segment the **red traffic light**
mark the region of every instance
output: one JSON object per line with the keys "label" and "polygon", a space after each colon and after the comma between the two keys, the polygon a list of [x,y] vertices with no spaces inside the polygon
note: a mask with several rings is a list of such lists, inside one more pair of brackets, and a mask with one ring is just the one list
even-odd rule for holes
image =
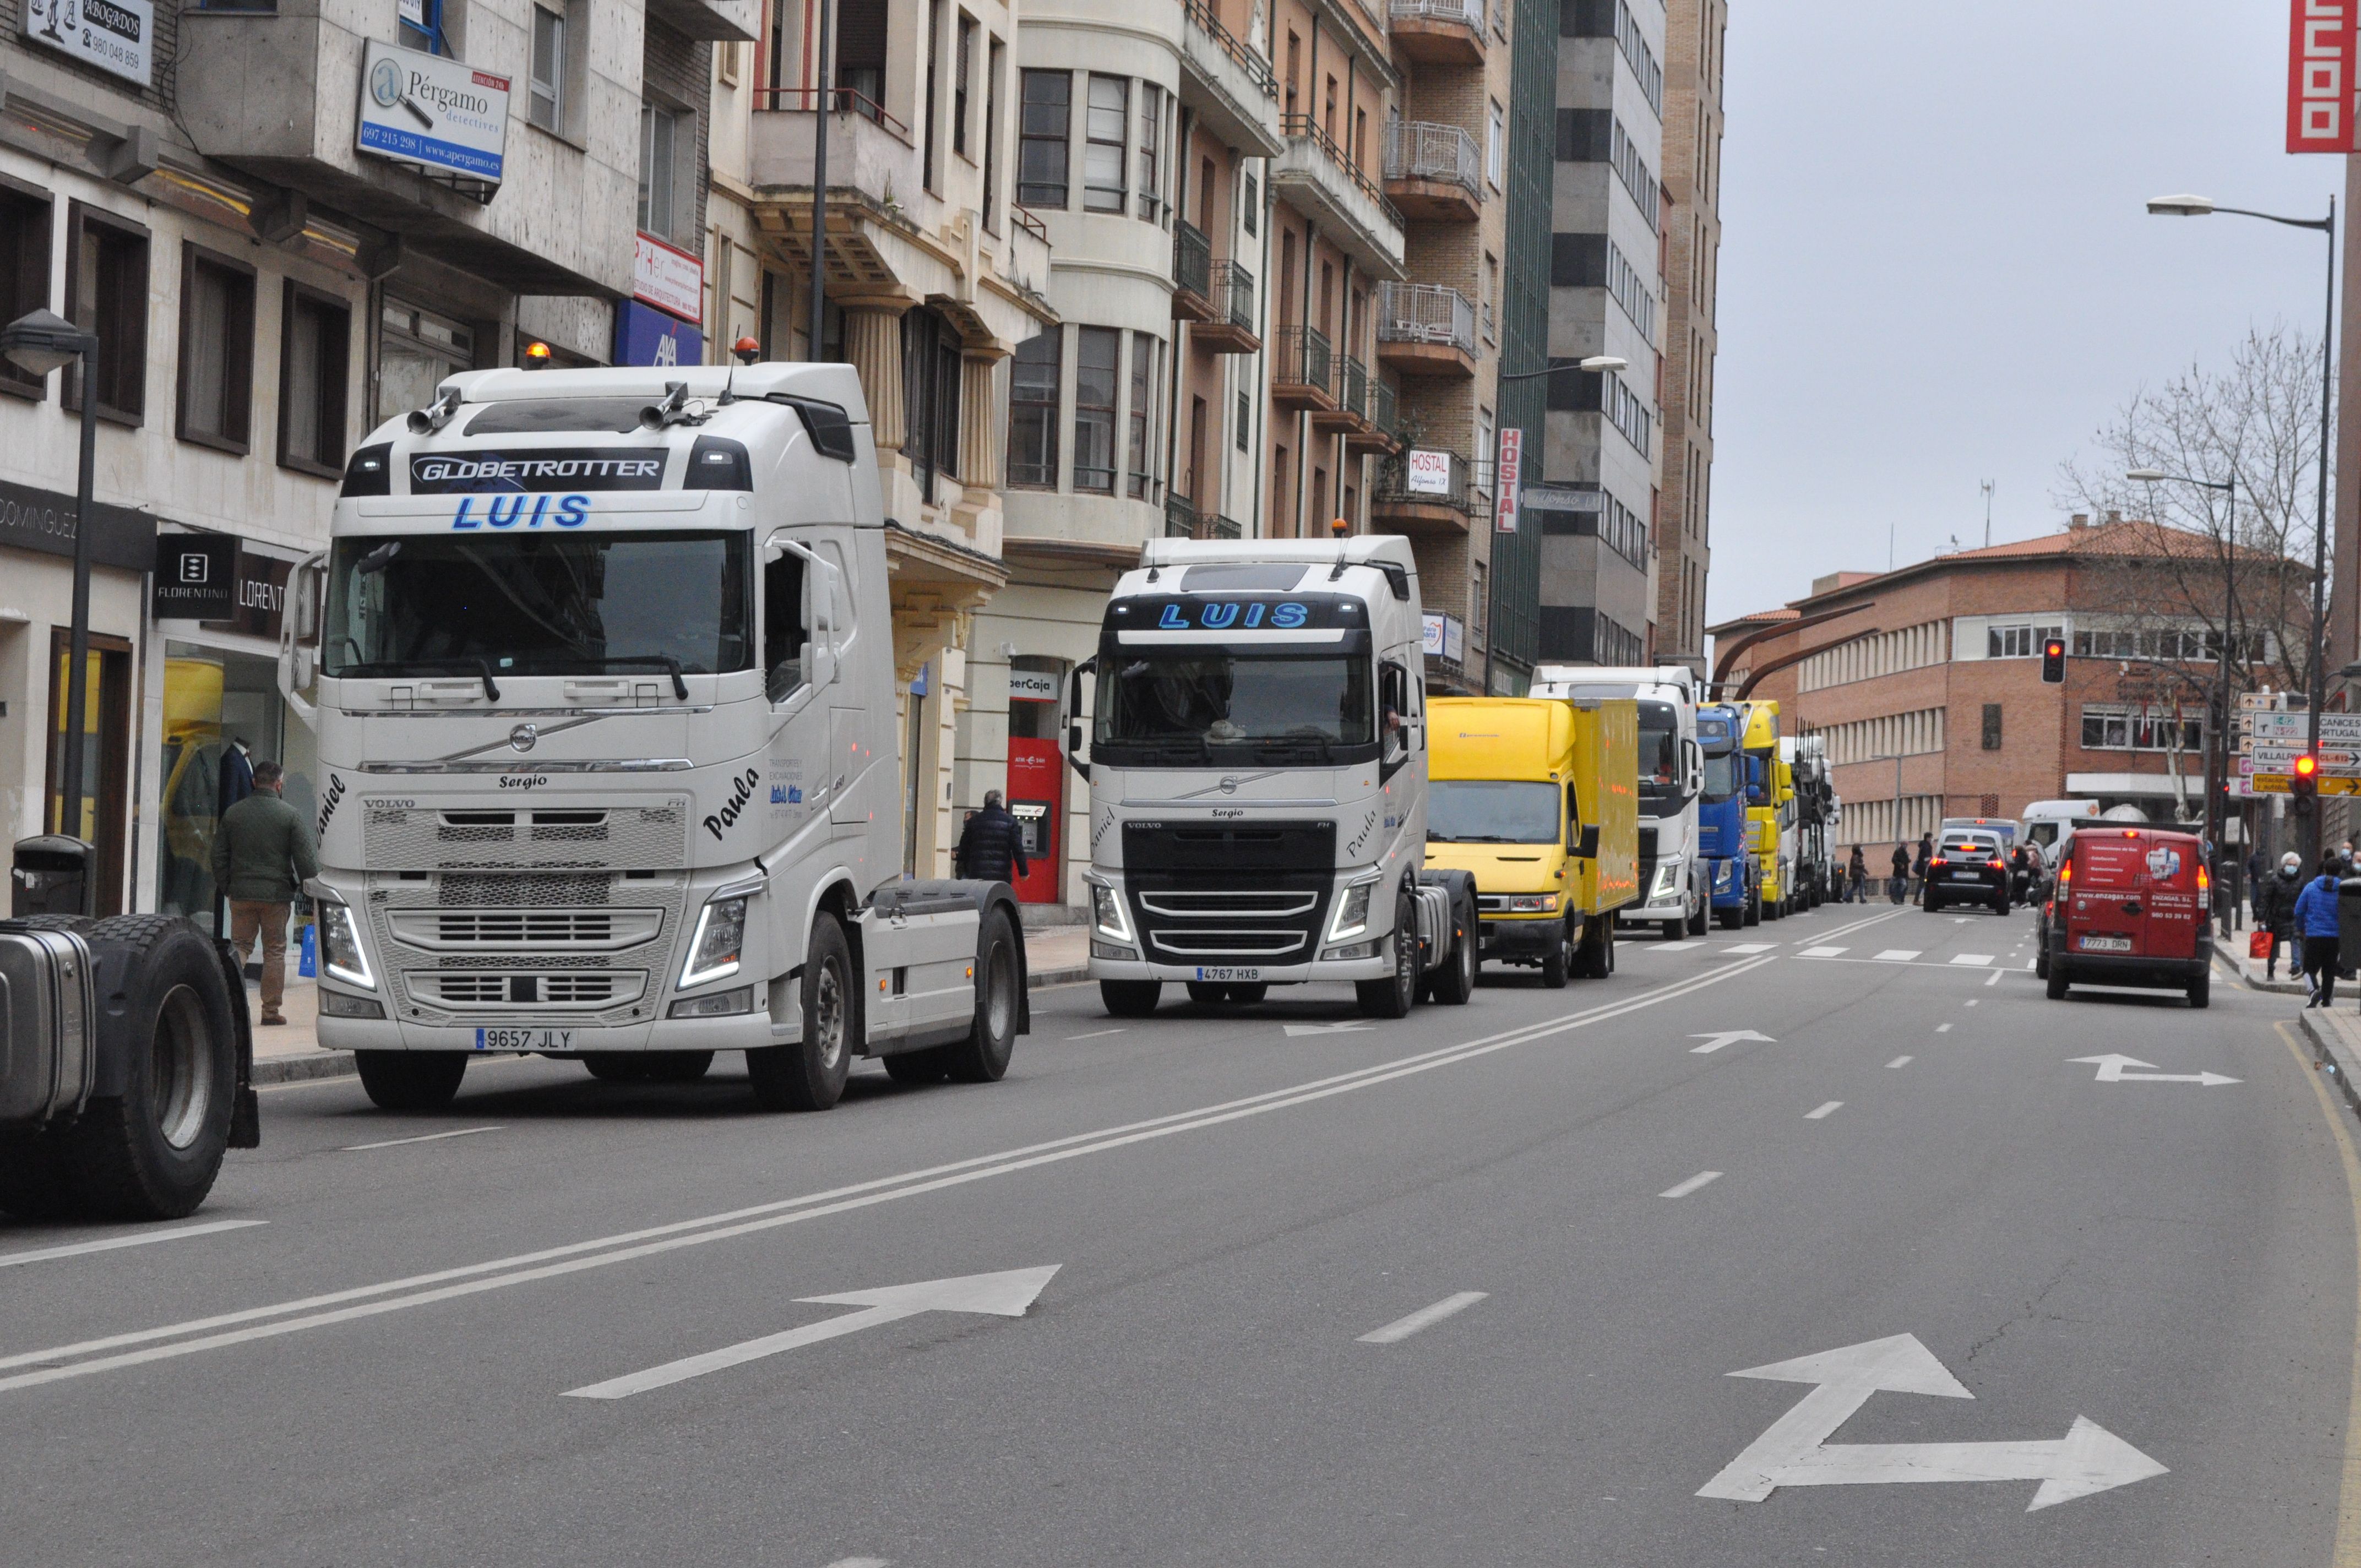
{"label": "red traffic light", "polygon": [[2293,770],[2295,776],[2307,779],[2312,778],[2317,774],[2319,763],[2316,757],[2308,754],[2296,757],[2293,763]]}
{"label": "red traffic light", "polygon": [[2065,678],[2066,644],[2062,637],[2052,636],[2044,640],[2041,652],[2041,680],[2048,684],[2062,684]]}

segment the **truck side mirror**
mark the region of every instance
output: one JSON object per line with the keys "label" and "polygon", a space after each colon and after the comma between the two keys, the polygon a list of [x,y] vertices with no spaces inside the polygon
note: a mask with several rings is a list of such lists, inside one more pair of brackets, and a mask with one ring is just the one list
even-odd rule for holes
{"label": "truck side mirror", "polygon": [[1766,802],[1765,773],[1763,759],[1749,755],[1745,760],[1745,786],[1749,805],[1761,805]]}
{"label": "truck side mirror", "polygon": [[305,557],[290,571],[289,601],[282,620],[277,684],[289,707],[306,728],[316,728],[316,694],[324,593],[324,552]]}
{"label": "truck side mirror", "polygon": [[1080,777],[1088,780],[1091,775],[1091,763],[1082,757],[1083,729],[1082,716],[1082,677],[1086,672],[1095,675],[1095,659],[1082,662],[1073,667],[1069,675],[1066,707],[1069,717],[1066,752],[1069,764]]}

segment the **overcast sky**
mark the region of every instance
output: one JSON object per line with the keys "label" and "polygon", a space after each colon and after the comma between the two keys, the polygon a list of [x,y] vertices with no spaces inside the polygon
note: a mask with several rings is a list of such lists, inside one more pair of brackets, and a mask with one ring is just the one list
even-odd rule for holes
{"label": "overcast sky", "polygon": [[2319,235],[2235,217],[2149,218],[2147,197],[2191,191],[2229,204],[2316,217],[2342,185],[2342,159],[2283,153],[2288,5],[2170,0],[1989,0],[1975,7],[1897,5],[1891,0],[1732,0],[1729,36],[1709,618],[1722,620],[1802,596],[1817,574],[1886,566],[1890,527],[1900,563],[1983,539],[1982,479],[1994,479],[1993,542],[2054,532],[2056,471],[2131,393],[2191,364],[2222,365],[2248,326],[2289,323],[2318,334],[2326,251]]}

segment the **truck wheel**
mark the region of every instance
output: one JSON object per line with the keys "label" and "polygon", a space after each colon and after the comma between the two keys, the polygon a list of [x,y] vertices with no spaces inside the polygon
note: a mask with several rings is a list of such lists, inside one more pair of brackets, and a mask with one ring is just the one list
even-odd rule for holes
{"label": "truck wheel", "polygon": [[1663,922],[1661,929],[1664,939],[1668,942],[1675,942],[1683,939],[1686,930],[1686,922],[1682,919],[1674,919]]}
{"label": "truck wheel", "polygon": [[1544,954],[1542,961],[1543,981],[1545,987],[1553,990],[1565,989],[1571,972],[1573,942],[1568,923],[1561,922],[1557,928],[1557,939]]}
{"label": "truck wheel", "polygon": [[814,924],[802,978],[802,1037],[796,1044],[747,1050],[748,1071],[759,1107],[769,1112],[819,1112],[832,1107],[840,1097],[859,1038],[859,987],[854,983],[849,947],[840,925],[832,914],[823,914]]}
{"label": "truck wheel", "polygon": [[1686,926],[1688,937],[1696,938],[1703,937],[1708,934],[1709,911],[1706,903],[1702,899],[1687,917]]}
{"label": "truck wheel", "polygon": [[648,1081],[678,1083],[697,1081],[704,1078],[709,1070],[715,1053],[708,1051],[663,1051],[646,1053],[639,1075]]}
{"label": "truck wheel", "polygon": [[1741,927],[1744,923],[1745,910],[1741,907],[1719,910],[1716,913],[1720,927],[1725,929],[1737,929]]}
{"label": "truck wheel", "polygon": [[192,1213],[210,1192],[226,1147],[236,1084],[237,1031],[225,970],[210,941],[184,920],[149,916],[101,920],[87,930],[102,980],[119,964],[123,992],[101,983],[101,1014],[123,1005],[124,1091],[120,1097],[92,1101],[63,1139],[66,1170],[80,1206],[95,1215],[124,1219],[171,1219]]}
{"label": "truck wheel", "polygon": [[1748,927],[1759,927],[1763,918],[1763,902],[1759,884],[1748,892],[1743,910],[1743,924]]}
{"label": "truck wheel", "polygon": [[368,1097],[381,1109],[401,1112],[437,1110],[450,1103],[461,1084],[469,1058],[466,1053],[438,1051],[359,1050],[355,1053],[357,1072]]}
{"label": "truck wheel", "polygon": [[985,918],[977,963],[975,1014],[968,1038],[940,1049],[944,1067],[954,1080],[972,1083],[996,1082],[1004,1077],[1012,1057],[1020,1003],[1016,944],[1005,908],[994,908]]}
{"label": "truck wheel", "polygon": [[1612,915],[1597,917],[1587,924],[1576,958],[1575,971],[1587,979],[1606,979],[1614,972],[1614,924]]}
{"label": "truck wheel", "polygon": [[2053,1001],[2065,999],[2068,993],[2069,979],[2062,965],[2054,961],[2048,967],[2045,977],[2047,981],[2046,992],[2047,998]]}
{"label": "truck wheel", "polygon": [[1104,1007],[1110,1015],[1130,1018],[1147,1017],[1156,1011],[1162,983],[1157,981],[1129,981],[1102,980],[1100,985]]}
{"label": "truck wheel", "polygon": [[1464,1004],[1471,999],[1476,986],[1478,965],[1476,932],[1455,920],[1454,948],[1449,960],[1426,983],[1426,988],[1436,1002],[1451,1005]]}
{"label": "truck wheel", "polygon": [[1412,1006],[1418,976],[1418,946],[1413,907],[1409,897],[1398,895],[1391,940],[1392,973],[1385,978],[1356,982],[1356,997],[1360,1012],[1367,1017],[1397,1020],[1407,1015]]}

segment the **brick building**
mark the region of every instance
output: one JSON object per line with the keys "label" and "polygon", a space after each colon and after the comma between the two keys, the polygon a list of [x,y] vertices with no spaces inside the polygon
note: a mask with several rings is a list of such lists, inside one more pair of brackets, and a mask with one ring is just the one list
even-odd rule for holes
{"label": "brick building", "polygon": [[[1949,816],[2018,816],[2035,799],[2096,798],[2103,808],[2136,806],[2151,820],[2198,822],[2204,817],[2205,699],[2190,683],[2212,676],[2215,651],[2195,585],[2216,580],[2213,541],[2143,521],[2077,519],[2049,536],[1943,555],[1883,574],[1839,573],[1816,580],[1811,594],[1783,608],[1712,626],[1724,691],[1778,699],[1787,732],[1825,735],[1844,813],[1841,841],[1864,845],[1874,872],[1896,839],[1911,842]],[[2277,606],[2296,616],[2307,578],[2295,564],[2248,556],[2241,566],[2248,641],[2257,667],[2280,661]],[[2040,681],[2041,644],[2052,633],[2065,637],[2069,656],[2062,685]]]}

